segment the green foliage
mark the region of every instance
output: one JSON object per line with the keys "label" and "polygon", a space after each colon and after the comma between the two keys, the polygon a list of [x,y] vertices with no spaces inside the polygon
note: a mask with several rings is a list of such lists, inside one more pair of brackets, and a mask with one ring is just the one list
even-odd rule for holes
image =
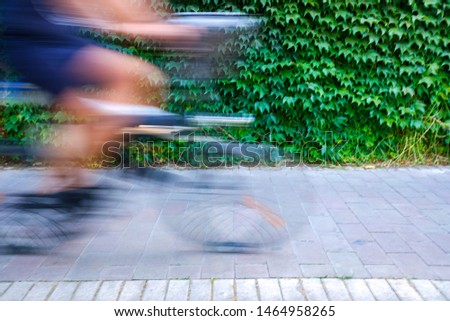
{"label": "green foliage", "polygon": [[39,142],[44,144],[51,143],[54,137],[55,131],[53,124],[63,123],[71,119],[68,115],[61,111],[51,110],[35,104],[7,104],[0,107],[0,126],[8,138],[17,140],[23,142]]}
{"label": "green foliage", "polygon": [[[214,61],[217,69],[235,71],[231,76],[212,81],[172,78],[172,90],[166,108],[178,112],[194,110],[225,113],[250,113],[256,115],[256,126],[251,130],[231,130],[228,134],[241,141],[254,142],[271,142],[284,147],[286,152],[298,160],[308,162],[337,162],[342,163],[381,162],[448,162],[450,154],[450,4],[444,0],[426,1],[386,1],[251,0],[219,1],[215,0],[171,1],[174,11],[235,11],[259,15],[263,23],[260,33],[241,34],[237,42],[228,43],[218,49],[227,57],[229,53],[240,52],[242,57],[236,61],[225,59]],[[169,74],[178,74],[189,65],[183,57],[164,57],[149,43],[138,38],[133,40],[113,35],[105,36],[85,31],[86,36],[93,38],[109,47],[154,62]],[[9,119],[7,133],[14,133],[18,130]]]}
{"label": "green foliage", "polygon": [[[218,81],[221,100],[204,106],[205,110],[228,112],[246,111],[258,117],[255,130],[237,138],[252,141],[270,141],[284,146],[302,160],[313,162],[374,162],[391,160],[425,162],[426,155],[441,160],[450,157],[450,53],[449,49],[450,37],[450,5],[444,1],[359,1],[277,1],[263,0],[226,2],[222,1],[188,1],[203,11],[238,11],[260,15],[264,23],[261,33],[254,38],[240,39],[241,49],[245,51],[245,58],[235,64],[240,76]],[[186,9],[184,0],[176,9]]]}

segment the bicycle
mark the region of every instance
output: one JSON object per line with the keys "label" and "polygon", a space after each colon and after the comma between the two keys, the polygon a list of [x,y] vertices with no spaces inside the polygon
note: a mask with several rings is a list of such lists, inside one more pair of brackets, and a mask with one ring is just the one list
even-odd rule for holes
{"label": "bicycle", "polygon": [[[123,169],[121,178],[157,179],[178,189],[178,193],[187,197],[185,210],[168,220],[179,234],[204,246],[206,250],[219,251],[243,251],[261,249],[286,239],[286,223],[273,209],[250,195],[243,195],[244,186],[243,182],[217,182],[213,180],[191,181],[173,173],[157,169]],[[17,253],[50,248],[77,232],[72,230],[73,223],[81,218],[89,217],[99,206],[98,200],[104,198],[108,193],[107,189],[93,188],[82,193],[61,192],[56,199],[32,194],[6,195],[5,199],[12,199],[1,204],[0,229],[0,245],[12,252]],[[249,126],[255,119],[249,115],[179,115],[146,106],[124,106],[91,99],[89,104],[103,113],[107,113],[113,117],[132,117],[137,120],[131,126],[121,129],[124,134],[155,137],[160,139],[210,143],[222,150],[224,155],[245,156],[245,147],[254,148],[255,153],[265,152],[261,148],[232,141],[218,139],[214,137],[189,135],[200,128],[228,126]],[[258,19],[241,14],[211,13],[186,13],[173,15],[169,18],[172,23],[190,24],[208,29],[207,40],[201,48],[197,48],[197,58],[202,56],[207,57],[211,49],[223,35],[225,31],[257,27]],[[45,102],[46,96],[30,84],[4,82],[0,84],[3,94],[2,100],[14,99],[20,101],[32,99]],[[4,143],[0,148],[0,155],[27,155],[42,156],[46,149]],[[55,23],[86,26],[84,22],[68,17],[53,17]],[[193,194],[202,195],[203,201],[192,201],[189,196]],[[171,50],[191,45],[184,43],[177,43]]]}

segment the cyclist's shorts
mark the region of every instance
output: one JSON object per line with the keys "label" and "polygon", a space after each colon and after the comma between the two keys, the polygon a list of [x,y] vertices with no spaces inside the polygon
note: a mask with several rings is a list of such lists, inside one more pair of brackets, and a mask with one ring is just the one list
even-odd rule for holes
{"label": "cyclist's shorts", "polygon": [[3,17],[3,22],[5,46],[8,65],[19,74],[23,81],[30,82],[55,95],[59,94],[68,88],[90,84],[89,79],[82,79],[70,74],[67,67],[72,58],[81,50],[92,43],[84,39],[74,36],[68,28],[50,23],[38,8],[45,6],[42,0],[4,0]]}

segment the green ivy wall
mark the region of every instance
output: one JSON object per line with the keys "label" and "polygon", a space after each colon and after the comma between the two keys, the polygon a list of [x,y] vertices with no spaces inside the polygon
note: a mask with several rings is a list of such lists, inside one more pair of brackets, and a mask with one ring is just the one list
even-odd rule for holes
{"label": "green ivy wall", "polygon": [[249,0],[234,1],[226,4],[222,1],[205,0],[194,2],[180,9],[207,11],[241,11],[262,16],[264,24],[256,46],[246,48],[246,59],[238,62],[239,77],[219,83],[222,108],[205,106],[226,112],[244,110],[257,115],[257,129],[245,135],[246,140],[269,140],[282,144],[286,142],[305,161],[340,161],[349,162],[394,160],[419,162],[449,157],[450,137],[450,1],[305,1]]}
{"label": "green ivy wall", "polygon": [[[258,35],[243,35],[238,42],[230,45],[243,51],[246,57],[233,62],[233,77],[210,82],[175,81],[167,108],[174,111],[195,110],[229,113],[242,112],[255,114],[256,128],[230,131],[225,134],[243,141],[256,142],[270,142],[281,145],[299,160],[305,162],[329,162],[350,163],[371,162],[416,163],[449,163],[450,149],[450,1],[411,1],[242,0],[230,1],[208,0],[172,1],[175,11],[237,11],[260,15],[263,25]],[[138,55],[144,59],[154,61],[169,73],[183,65],[182,60],[169,61],[158,56],[138,40],[131,42],[120,37],[98,39],[116,49]]]}

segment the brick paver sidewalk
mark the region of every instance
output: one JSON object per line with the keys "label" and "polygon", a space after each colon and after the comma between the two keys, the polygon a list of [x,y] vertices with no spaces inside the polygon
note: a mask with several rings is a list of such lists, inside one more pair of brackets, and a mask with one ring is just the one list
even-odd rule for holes
{"label": "brick paver sidewalk", "polygon": [[[308,168],[240,169],[189,171],[169,171],[195,182],[207,180],[246,183],[226,192],[238,194],[250,193],[286,220],[286,241],[260,251],[241,253],[220,253],[208,251],[179,237],[169,225],[175,214],[186,212],[186,201],[215,202],[205,193],[200,195],[189,185],[162,185],[153,180],[139,179],[122,181],[110,172],[95,172],[97,178],[122,186],[115,194],[119,202],[103,218],[90,220],[83,235],[56,246],[51,251],[32,255],[14,255],[3,253],[0,257],[0,299],[82,299],[103,299],[103,293],[110,293],[110,299],[146,299],[171,300],[176,292],[180,299],[286,299],[353,299],[450,300],[450,167],[366,170],[360,169],[320,169]],[[0,170],[0,191],[19,191],[33,188],[43,170]]]}

